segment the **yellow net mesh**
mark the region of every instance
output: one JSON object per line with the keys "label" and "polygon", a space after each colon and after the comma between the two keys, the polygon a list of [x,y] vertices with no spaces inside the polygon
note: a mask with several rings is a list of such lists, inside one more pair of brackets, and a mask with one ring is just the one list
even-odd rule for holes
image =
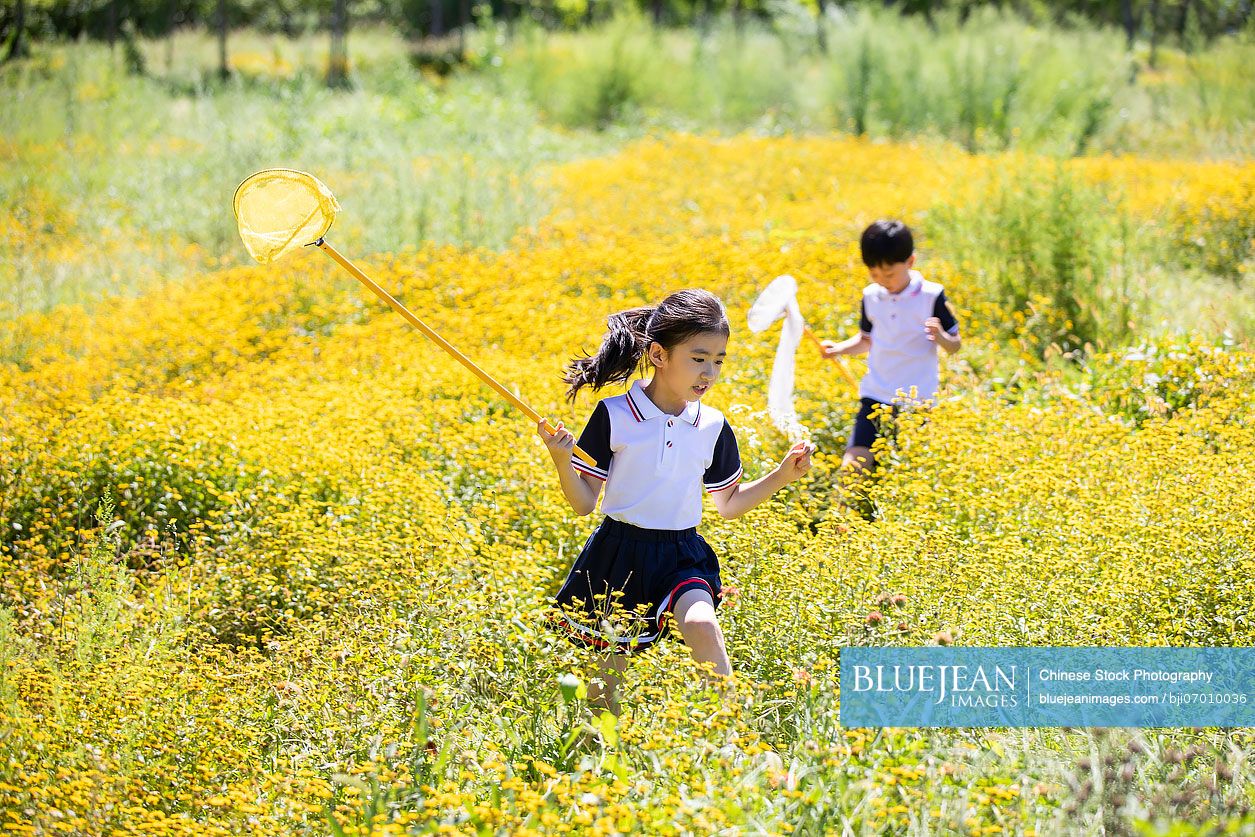
{"label": "yellow net mesh", "polygon": [[246,249],[255,260],[263,264],[272,262],[321,238],[331,226],[340,207],[330,190],[318,179],[307,173],[289,169],[267,169],[251,175],[237,187],[233,203],[239,231]]}

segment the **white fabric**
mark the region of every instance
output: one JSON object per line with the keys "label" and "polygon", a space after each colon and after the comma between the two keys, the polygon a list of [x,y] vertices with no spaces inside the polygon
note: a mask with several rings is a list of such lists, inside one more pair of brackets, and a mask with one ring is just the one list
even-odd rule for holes
{"label": "white fabric", "polygon": [[791,275],[786,274],[777,277],[762,291],[747,314],[747,320],[750,330],[755,333],[764,331],[785,314],[790,299],[795,302],[798,289],[796,281]]}
{"label": "white fabric", "polygon": [[917,270],[911,270],[909,283],[900,293],[892,294],[878,284],[870,284],[864,289],[863,311],[872,324],[867,374],[860,381],[860,396],[891,405],[899,397],[904,404],[912,386],[916,388],[916,403],[935,399],[939,384],[938,345],[928,339],[924,323],[933,313],[936,300],[944,289],[940,284],[925,280]]}
{"label": "white fabric", "polygon": [[611,518],[642,528],[676,530],[696,527],[702,519],[703,476],[713,461],[714,447],[725,424],[721,411],[694,401],[678,416],[666,415],[645,396],[642,380],[636,380],[627,394],[603,400],[610,414],[612,456],[601,506],[602,512]]}
{"label": "white fabric", "polygon": [[795,356],[805,328],[796,298],[791,298],[788,302],[768,389],[768,409],[774,425],[794,443],[809,436],[809,430],[799,422],[793,401],[795,370]]}
{"label": "white fabric", "polygon": [[762,293],[752,307],[747,317],[750,330],[760,333],[783,315],[784,320],[768,388],[768,411],[774,425],[793,442],[808,438],[809,430],[799,421],[793,402],[796,351],[804,334],[805,326],[796,298],[797,290],[796,280],[788,274],[777,277]]}

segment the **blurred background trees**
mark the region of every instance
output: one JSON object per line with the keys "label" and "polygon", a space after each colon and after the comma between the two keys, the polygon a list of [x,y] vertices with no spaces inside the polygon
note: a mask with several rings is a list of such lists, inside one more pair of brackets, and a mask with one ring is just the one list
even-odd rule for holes
{"label": "blurred background trees", "polygon": [[246,26],[294,35],[320,29],[333,35],[342,56],[343,40],[354,23],[389,23],[416,37],[441,37],[484,17],[507,21],[525,17],[547,28],[575,29],[604,20],[631,6],[659,26],[701,25],[711,17],[722,13],[768,21],[780,15],[795,14],[799,6],[814,15],[839,14],[844,6],[877,5],[931,21],[938,15],[957,14],[961,20],[984,6],[1015,12],[1030,21],[1067,25],[1085,22],[1124,29],[1131,44],[1138,36],[1154,43],[1170,41],[1187,45],[1250,27],[1255,0],[966,0],[877,0],[843,5],[832,0],[476,0],[11,0],[0,7],[0,39],[6,59],[23,55],[33,40],[86,37],[114,43],[124,38],[127,27],[146,37],[156,37],[186,26],[202,26],[221,32]]}

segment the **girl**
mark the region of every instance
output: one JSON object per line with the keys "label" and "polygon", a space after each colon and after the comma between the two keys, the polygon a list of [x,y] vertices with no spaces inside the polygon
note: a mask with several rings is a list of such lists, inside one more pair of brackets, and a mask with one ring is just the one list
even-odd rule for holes
{"label": "girl", "polygon": [[563,493],[577,515],[592,513],[604,486],[604,517],[575,561],[557,597],[560,608],[551,618],[577,644],[598,648],[603,689],[592,683],[589,699],[618,715],[620,710],[615,694],[629,655],[651,648],[674,621],[697,662],[711,664],[719,678],[731,677],[731,668],[715,611],[722,593],[717,556],[695,529],[701,517],[703,485],[723,518],[740,516],[810,470],[813,445],[799,442],[769,475],[741,485],[742,469],[734,431],[719,411],[700,403],[722,372],[730,329],[722,303],[706,290],[680,290],[653,307],[641,307],[613,314],[596,356],[572,359],[563,378],[571,401],[585,385],[596,391],[613,382],[626,383],[637,369],[648,364],[654,373],[648,382],[634,381],[628,393],[599,401],[577,443],[597,461],[594,468],[572,456],[575,437],[560,423],[550,435],[540,423],[538,431],[554,459]]}

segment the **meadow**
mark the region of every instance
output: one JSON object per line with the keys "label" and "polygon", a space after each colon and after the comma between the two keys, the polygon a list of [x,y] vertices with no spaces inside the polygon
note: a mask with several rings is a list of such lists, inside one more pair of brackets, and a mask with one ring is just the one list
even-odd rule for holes
{"label": "meadow", "polygon": [[[1255,643],[1255,521],[1251,252],[1255,165],[1218,130],[1191,148],[1068,157],[1028,140],[981,148],[944,134],[891,137],[683,121],[685,109],[590,128],[496,73],[486,32],[480,70],[442,80],[413,68],[398,41],[376,33],[357,40],[358,89],[329,95],[298,62],[311,48],[240,34],[237,79],[214,83],[196,69],[209,44],[189,37],[160,74],[163,44],[148,44],[150,74],[136,78],[98,47],[66,46],[8,71],[3,146],[5,311],[0,338],[0,829],[17,834],[786,833],[887,834],[1243,834],[1255,829],[1255,738],[1250,729],[853,729],[840,726],[838,656],[849,645],[1249,646]],[[228,209],[234,186],[252,170],[278,162],[315,171],[345,207],[329,238],[421,317],[549,417],[579,426],[596,400],[562,401],[561,363],[596,344],[608,314],[686,285],[718,292],[733,324],[729,364],[708,399],[733,421],[749,476],[772,466],[788,446],[765,412],[774,336],[750,334],[744,315],[761,287],[782,272],[798,277],[803,313],[822,336],[851,335],[866,278],[854,236],[875,217],[902,216],[920,230],[922,272],[945,285],[963,323],[964,351],[944,361],[941,403],[903,418],[863,516],[840,505],[834,483],[856,395],[804,345],[798,357],[797,409],[820,450],[812,473],[739,521],[704,520],[730,592],[720,612],[741,691],[729,702],[703,688],[681,642],[664,643],[629,669],[621,719],[591,713],[585,699],[592,661],[543,625],[547,603],[597,519],[570,514],[535,429],[316,251],[267,267],[245,264]]]}

